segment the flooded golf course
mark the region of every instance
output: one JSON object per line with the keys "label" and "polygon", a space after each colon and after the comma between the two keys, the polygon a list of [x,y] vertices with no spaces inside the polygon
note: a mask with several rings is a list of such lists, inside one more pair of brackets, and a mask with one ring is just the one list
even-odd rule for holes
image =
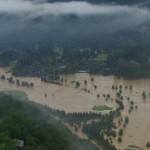
{"label": "flooded golf course", "polygon": [[[116,97],[116,90],[111,88],[114,86],[121,86],[124,106],[124,110],[121,112],[122,116],[129,116],[129,123],[124,131],[123,138],[123,142],[119,144],[115,138],[113,140],[118,149],[123,150],[129,145],[136,145],[142,148],[146,147],[145,146],[146,142],[150,141],[150,94],[149,96],[150,90],[150,79],[130,80],[126,80],[121,78],[119,79],[113,76],[90,75],[87,73],[78,73],[80,74],[68,75],[61,75],[60,79],[64,81],[62,86],[48,83],[42,82],[40,78],[34,77],[13,77],[14,80],[18,80],[22,81],[33,82],[35,87],[30,87],[18,86],[15,84],[11,84],[6,80],[0,80],[0,91],[15,90],[20,91],[24,91],[28,96],[29,100],[48,106],[55,109],[64,110],[67,112],[88,112],[93,111],[98,112],[92,109],[94,106],[105,105],[111,108],[116,109],[117,105],[115,101]],[[9,73],[6,74],[9,68],[0,68],[0,75],[4,74],[7,78],[13,75]],[[128,98],[139,108],[133,110],[132,113],[129,113],[130,106]],[[147,95],[147,97],[143,99],[142,96],[143,90]],[[80,87],[76,88],[75,82],[80,82]],[[110,98],[106,99],[106,95],[109,95]],[[108,110],[102,112],[110,112]]]}

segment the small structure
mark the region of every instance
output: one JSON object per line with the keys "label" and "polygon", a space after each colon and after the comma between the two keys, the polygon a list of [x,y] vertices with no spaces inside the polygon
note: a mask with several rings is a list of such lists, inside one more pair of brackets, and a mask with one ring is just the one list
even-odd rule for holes
{"label": "small structure", "polygon": [[24,141],[18,139],[14,139],[14,141],[16,145],[17,148],[23,148],[24,146]]}
{"label": "small structure", "polygon": [[79,70],[79,73],[89,73],[89,70]]}

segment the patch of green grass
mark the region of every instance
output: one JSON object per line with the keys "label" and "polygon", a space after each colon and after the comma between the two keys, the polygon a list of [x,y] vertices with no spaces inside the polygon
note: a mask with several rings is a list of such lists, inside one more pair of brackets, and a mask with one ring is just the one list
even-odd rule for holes
{"label": "patch of green grass", "polygon": [[137,146],[133,145],[129,145],[125,150],[143,150],[143,149]]}
{"label": "patch of green grass", "polygon": [[100,61],[106,61],[108,56],[108,54],[99,54],[95,59],[95,60]]}
{"label": "patch of green grass", "polygon": [[12,69],[16,66],[17,62],[17,60],[13,60],[15,61],[11,61],[10,60],[9,65],[11,68]]}
{"label": "patch of green grass", "polygon": [[108,110],[112,110],[112,107],[109,107],[105,105],[97,105],[99,106],[95,106],[91,109],[95,110],[100,111]]}
{"label": "patch of green grass", "polygon": [[10,95],[14,98],[18,100],[27,100],[28,98],[27,99],[27,94],[26,93],[22,91],[13,90],[10,90],[6,91],[1,91],[4,92],[9,95]]}

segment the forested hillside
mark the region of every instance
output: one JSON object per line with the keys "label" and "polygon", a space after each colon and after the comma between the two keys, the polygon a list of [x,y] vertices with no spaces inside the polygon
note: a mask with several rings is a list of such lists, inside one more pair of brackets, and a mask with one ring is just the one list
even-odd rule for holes
{"label": "forested hillside", "polygon": [[[20,101],[15,99],[8,95],[1,92],[0,95],[0,149],[3,150],[18,150],[18,148],[22,150],[51,150],[49,149],[56,150],[82,150],[82,148],[88,149],[89,147],[89,150],[94,149],[95,146],[93,146],[85,142],[80,140],[76,137],[71,134],[61,123],[52,118],[48,113],[43,113],[39,110],[43,108],[41,106],[40,109],[35,105],[31,103]],[[20,142],[21,140],[21,144],[20,146]]]}
{"label": "forested hillside", "polygon": [[[150,73],[148,68],[150,67],[150,55],[149,51],[150,47],[150,19],[150,13],[148,7],[147,8],[149,1],[132,0],[128,1],[118,0],[95,0],[79,2],[81,1],[60,1],[60,3],[52,3],[45,1],[36,2],[34,1],[15,0],[14,2],[16,5],[24,7],[23,9],[16,8],[15,5],[11,5],[11,0],[6,1],[2,0],[0,2],[0,36],[0,66],[11,66],[13,74],[17,76],[36,76],[49,78],[50,80],[61,73],[76,73],[84,70],[90,73],[108,75],[114,75],[131,78],[150,78]],[[2,7],[6,2],[9,6],[9,10],[7,7]]]}

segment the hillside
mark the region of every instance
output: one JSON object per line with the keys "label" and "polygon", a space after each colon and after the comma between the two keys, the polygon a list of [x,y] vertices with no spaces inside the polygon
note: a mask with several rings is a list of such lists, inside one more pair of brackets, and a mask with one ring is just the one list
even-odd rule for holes
{"label": "hillside", "polygon": [[[142,3],[138,0],[127,1],[119,0],[114,4],[110,1],[106,1],[107,5],[103,4],[104,1],[96,1],[101,4],[90,4],[97,2],[91,0],[89,4],[87,1],[76,1],[55,3],[28,1],[20,0],[22,1],[15,0],[14,3],[19,6],[23,6],[23,10],[11,4],[11,0],[6,1],[2,0],[0,2],[1,7],[0,8],[0,35],[1,33],[0,42],[0,66],[7,66],[11,65],[12,67],[13,74],[17,76],[38,76],[51,79],[51,77],[57,76],[62,73],[75,73],[84,70],[94,74],[113,75],[131,78],[150,78],[149,68],[150,64],[149,43],[150,34],[149,29],[149,20],[150,14],[149,9],[144,7],[144,5],[148,6],[148,1],[142,1]],[[8,4],[9,8],[1,6]]]}
{"label": "hillside", "polygon": [[[56,121],[53,117],[49,115],[48,111],[41,106],[36,105],[32,103],[30,103],[26,101],[22,101],[22,95],[15,98],[9,95],[2,92],[0,94],[0,120],[1,118],[0,127],[0,149],[3,150],[17,150],[18,148],[22,150],[47,150],[51,149],[56,150],[78,150],[87,149],[92,150],[96,150],[98,149],[94,146],[85,141],[83,141],[79,139],[75,136],[62,124],[58,121]],[[19,146],[21,144],[17,144],[16,141],[22,141],[18,143],[24,143]]]}

